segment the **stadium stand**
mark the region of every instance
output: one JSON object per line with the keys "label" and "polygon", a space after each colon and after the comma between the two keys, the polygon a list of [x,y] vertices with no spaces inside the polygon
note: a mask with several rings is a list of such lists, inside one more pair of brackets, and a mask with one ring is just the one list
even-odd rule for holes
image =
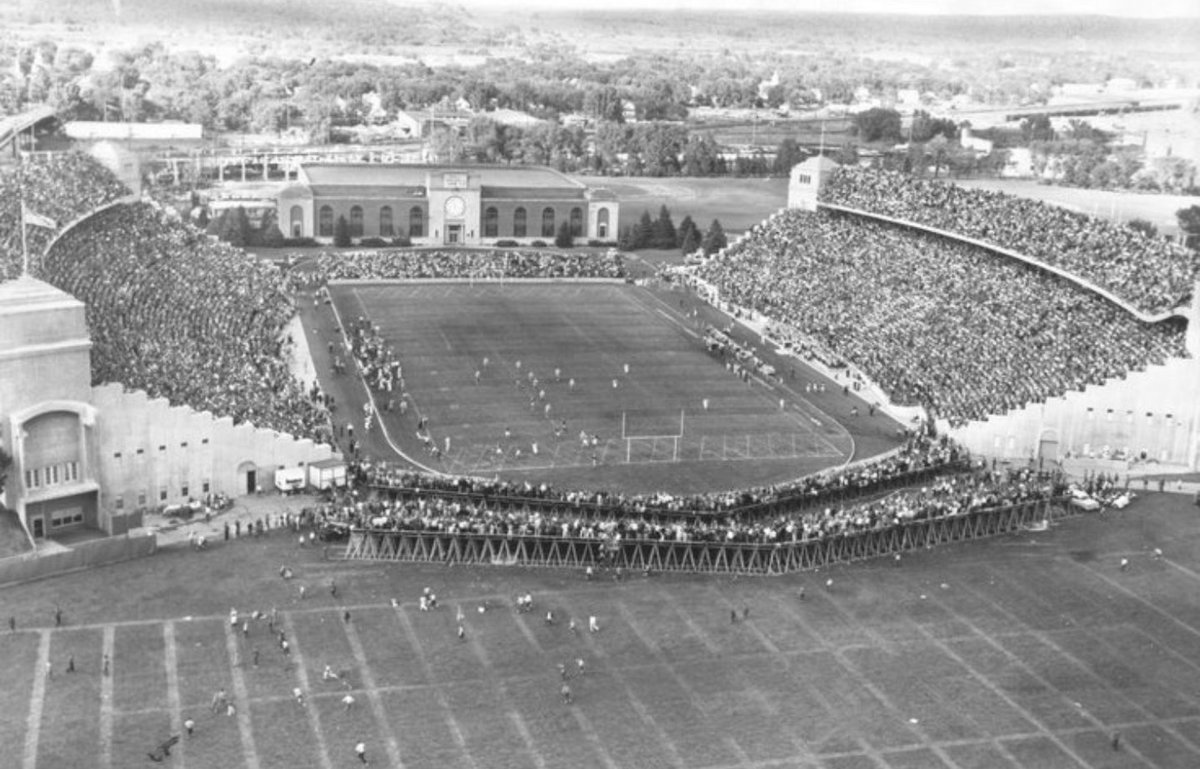
{"label": "stadium stand", "polygon": [[294,311],[284,278],[274,267],[246,256],[244,252],[218,243],[149,203],[135,203],[106,209],[63,234],[50,249],[41,268],[43,278],[85,302],[93,343],[92,370],[94,383],[116,382],[177,404],[303,437],[329,441],[328,420],[316,393],[305,393],[290,375],[283,354],[282,330]]}
{"label": "stadium stand", "polygon": [[918,405],[955,426],[1004,412],[1186,355],[1184,322],[1174,319],[1154,324],[1143,323],[1110,302],[1067,281],[968,244],[847,214],[786,210],[754,228],[736,244],[698,268],[698,276],[720,290],[722,298],[794,328],[860,368],[899,405]]}
{"label": "stadium stand", "polygon": [[897,218],[985,241],[1023,254],[1076,275],[1107,290],[1149,314],[1177,309],[1190,297],[1197,274],[1197,254],[1162,238],[1150,237],[1131,228],[1030,199],[917,178],[903,173],[853,167],[838,167],[821,189],[821,201]]}
{"label": "stadium stand", "polygon": [[[130,192],[110,171],[88,156],[76,152],[42,156],[23,162],[10,173],[0,174],[0,281],[12,279],[20,274],[22,267],[21,203],[22,199],[29,211],[54,220],[60,227],[100,207],[128,196]],[[54,236],[56,231],[30,225],[27,229],[28,248],[31,261],[34,265]]]}
{"label": "stadium stand", "polygon": [[456,251],[427,250],[409,251],[384,251],[323,252],[318,256],[315,271],[311,273],[296,273],[296,280],[325,282],[342,279],[373,279],[522,278],[624,278],[626,273],[622,257],[616,250],[600,254],[577,252],[537,251],[516,251],[508,252],[460,250]]}

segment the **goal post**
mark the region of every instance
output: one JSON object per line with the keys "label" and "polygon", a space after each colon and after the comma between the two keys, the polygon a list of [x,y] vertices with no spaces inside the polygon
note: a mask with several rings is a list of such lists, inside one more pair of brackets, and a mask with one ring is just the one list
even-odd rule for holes
{"label": "goal post", "polygon": [[679,453],[680,441],[684,434],[686,423],[685,409],[680,409],[678,432],[674,433],[652,434],[631,434],[628,430],[628,421],[627,412],[622,411],[621,424],[621,439],[626,443],[626,464],[632,464],[632,448],[635,441],[641,443],[648,442],[652,452],[657,448],[658,440],[671,440],[671,462],[679,462]]}

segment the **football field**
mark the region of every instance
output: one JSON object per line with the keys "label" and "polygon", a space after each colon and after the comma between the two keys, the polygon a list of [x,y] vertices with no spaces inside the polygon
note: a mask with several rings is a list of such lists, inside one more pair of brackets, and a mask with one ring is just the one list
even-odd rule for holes
{"label": "football field", "polygon": [[[352,748],[362,742],[372,766],[419,769],[711,767],[715,769],[1080,769],[1085,767],[1183,769],[1200,765],[1200,554],[1193,506],[1182,497],[1153,493],[1123,512],[1068,520],[1048,531],[997,538],[782,578],[730,578],[632,575],[620,582],[570,571],[404,565],[324,560],[321,547],[299,549],[288,532],[215,544],[208,552],[176,548],[144,559],[4,589],[4,611],[18,626],[0,633],[0,739],[6,767],[117,769],[154,765],[148,755],[172,735],[183,735],[161,763],[181,769],[327,769],[359,765]],[[439,597],[439,609],[423,613],[416,604],[425,586]],[[529,592],[534,611],[518,613],[513,596]],[[562,703],[563,665],[574,703]],[[231,708],[212,708],[214,694],[223,691]],[[281,562],[296,570],[292,581],[277,576]],[[55,627],[54,606],[63,608],[63,625]]]}
{"label": "football field", "polygon": [[[367,317],[398,353],[409,398],[408,414],[387,410],[388,395],[374,395],[389,441],[414,459],[436,470],[465,475],[520,477],[590,487],[613,482],[675,493],[711,490],[789,479],[846,461],[853,453],[854,440],[841,424],[783,382],[740,378],[703,346],[703,323],[648,290],[623,283],[422,283],[339,285],[330,290],[344,323]],[[428,418],[428,434],[440,453],[435,457],[414,440],[418,418]]]}

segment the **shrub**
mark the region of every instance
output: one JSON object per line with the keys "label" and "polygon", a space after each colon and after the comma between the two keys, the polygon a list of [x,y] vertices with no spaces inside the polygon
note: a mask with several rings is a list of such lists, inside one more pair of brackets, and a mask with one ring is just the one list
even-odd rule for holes
{"label": "shrub", "polygon": [[540,240],[535,240],[530,243],[531,246],[537,248],[544,248],[548,245],[545,241],[538,239]]}
{"label": "shrub", "polygon": [[363,247],[374,248],[381,248],[389,245],[387,241],[382,238],[376,237],[367,237],[359,240],[359,245]]}
{"label": "shrub", "polygon": [[511,248],[518,247],[519,243],[515,240],[507,239],[502,239],[496,241],[494,245],[497,247]]}
{"label": "shrub", "polygon": [[392,238],[391,245],[397,247],[402,247],[406,248],[412,246],[412,239],[407,235],[403,235]]}

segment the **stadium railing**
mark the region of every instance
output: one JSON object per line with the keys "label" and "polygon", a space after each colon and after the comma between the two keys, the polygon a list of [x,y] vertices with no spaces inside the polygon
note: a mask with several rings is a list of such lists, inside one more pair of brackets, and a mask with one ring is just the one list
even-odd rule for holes
{"label": "stadium railing", "polygon": [[768,543],[684,541],[626,538],[616,541],[600,538],[579,538],[548,536],[404,531],[366,528],[353,528],[343,557],[349,560],[380,560],[427,563],[565,568],[608,567],[633,571],[736,574],[769,576],[785,574],[939,545],[999,535],[1072,514],[1073,510],[1062,498],[1047,498],[1015,504],[976,510],[965,514],[910,521],[879,529],[834,536]]}

